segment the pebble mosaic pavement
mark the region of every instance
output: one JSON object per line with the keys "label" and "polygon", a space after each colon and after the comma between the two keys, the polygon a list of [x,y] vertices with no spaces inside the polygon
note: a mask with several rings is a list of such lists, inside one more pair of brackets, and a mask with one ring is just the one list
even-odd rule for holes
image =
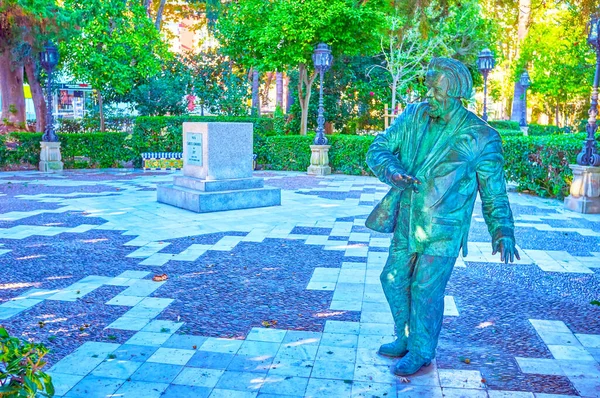
{"label": "pebble mosaic pavement", "polygon": [[[565,212],[560,202],[510,192],[522,261],[506,266],[490,254],[490,239],[477,204],[469,240],[469,256],[458,260],[447,290],[444,325],[435,363],[404,381],[391,375],[393,361],[375,354],[379,345],[390,340],[395,330],[378,278],[386,259],[390,236],[370,231],[363,225],[367,215],[388,188],[373,178],[336,175],[318,178],[297,173],[259,172],[268,185],[282,187],[282,207],[199,214],[156,203],[156,184],[170,182],[173,173],[102,170],[43,174],[35,172],[0,172],[0,321],[10,332],[45,343],[52,351],[48,359],[58,396],[71,397],[485,397],[548,397],[571,396],[600,397],[600,308],[590,303],[600,299],[600,216]],[[151,275],[168,273],[168,281],[153,283]]]}

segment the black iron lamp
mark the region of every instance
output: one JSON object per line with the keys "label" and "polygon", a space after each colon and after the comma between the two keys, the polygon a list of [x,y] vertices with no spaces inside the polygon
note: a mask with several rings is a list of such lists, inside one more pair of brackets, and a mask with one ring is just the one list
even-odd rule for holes
{"label": "black iron lamp", "polygon": [[321,43],[317,45],[312,57],[315,69],[320,74],[320,85],[319,102],[317,124],[316,136],[314,140],[314,145],[326,145],[328,141],[324,134],[324,127],[325,119],[324,115],[323,92],[323,79],[324,73],[330,69],[333,61],[333,57],[331,53],[331,50],[328,45],[324,43]]}
{"label": "black iron lamp", "polygon": [[527,127],[527,89],[531,84],[531,80],[527,70],[524,70],[520,77],[519,82],[523,89],[523,104],[521,118],[519,123],[520,127]]}
{"label": "black iron lamp", "polygon": [[479,53],[477,63],[479,71],[482,73],[484,80],[484,93],[483,112],[482,118],[485,122],[488,120],[487,109],[487,80],[489,72],[494,68],[495,64],[495,60],[491,50],[486,48]]}
{"label": "black iron lamp", "polygon": [[58,142],[58,138],[55,132],[52,109],[52,75],[58,63],[59,59],[58,49],[52,42],[48,42],[44,47],[44,51],[40,52],[40,61],[41,65],[47,74],[46,103],[47,107],[46,120],[46,125],[44,133],[42,137],[42,141],[47,142]]}
{"label": "black iron lamp", "polygon": [[596,66],[591,99],[591,105],[588,113],[589,115],[588,123],[586,127],[587,137],[582,150],[577,157],[577,164],[583,166],[600,166],[600,156],[596,150],[596,143],[595,134],[598,127],[596,121],[598,113],[598,89],[600,77],[600,18],[598,14],[592,16],[588,25],[588,43],[594,47],[596,52]]}

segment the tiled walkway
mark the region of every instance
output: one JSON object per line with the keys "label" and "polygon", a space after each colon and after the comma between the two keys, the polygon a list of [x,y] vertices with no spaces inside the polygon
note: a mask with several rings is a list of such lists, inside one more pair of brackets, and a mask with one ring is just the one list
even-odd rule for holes
{"label": "tiled walkway", "polygon": [[[0,321],[12,333],[44,342],[52,350],[49,359],[58,397],[478,397],[531,397],[570,396],[600,397],[600,308],[590,302],[600,299],[600,215],[583,216],[563,210],[560,202],[511,193],[510,198],[517,224],[516,233],[522,260],[508,267],[491,254],[488,234],[477,204],[473,220],[467,258],[459,258],[446,292],[444,325],[435,363],[407,380],[393,376],[390,367],[395,361],[376,355],[379,344],[392,340],[394,326],[379,281],[391,237],[364,228],[366,216],[388,188],[372,177],[333,176],[318,179],[298,173],[261,173],[267,184],[282,188],[282,206],[202,215],[156,203],[155,184],[170,181],[173,174],[118,171],[85,171],[48,175],[32,172],[0,173]],[[170,279],[153,283],[152,275],[166,273]]]}

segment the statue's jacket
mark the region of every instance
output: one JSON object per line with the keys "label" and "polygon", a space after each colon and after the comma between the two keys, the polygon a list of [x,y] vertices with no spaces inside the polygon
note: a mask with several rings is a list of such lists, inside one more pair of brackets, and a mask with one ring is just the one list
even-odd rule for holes
{"label": "statue's jacket", "polygon": [[[380,180],[393,186],[367,219],[366,226],[376,231],[389,233],[403,231],[408,242],[408,252],[456,258],[462,246],[463,257],[467,255],[467,240],[473,210],[478,191],[481,198],[483,215],[494,244],[502,237],[511,237],[514,241],[514,223],[506,192],[505,176],[503,170],[504,163],[501,139],[497,131],[471,112],[461,106],[440,134],[431,135],[429,125],[432,120],[428,113],[428,103],[410,104],[386,132],[376,137],[367,154],[367,163]],[[396,173],[409,174],[422,182],[416,193],[411,187],[399,188],[391,184],[391,177]]]}

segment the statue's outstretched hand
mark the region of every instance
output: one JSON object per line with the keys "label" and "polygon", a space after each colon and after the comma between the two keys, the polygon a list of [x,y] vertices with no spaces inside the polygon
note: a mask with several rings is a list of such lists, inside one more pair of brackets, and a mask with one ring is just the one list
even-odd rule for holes
{"label": "statue's outstretched hand", "polygon": [[492,255],[494,255],[500,251],[500,259],[506,263],[507,265],[510,259],[511,264],[514,260],[515,256],[517,260],[521,260],[519,254],[515,246],[515,242],[513,238],[508,237],[504,237],[499,239],[494,245]]}
{"label": "statue's outstretched hand", "polygon": [[418,185],[422,184],[419,180],[408,174],[397,173],[393,174],[391,183],[398,188],[403,189],[411,186],[414,192],[418,192],[417,184]]}

